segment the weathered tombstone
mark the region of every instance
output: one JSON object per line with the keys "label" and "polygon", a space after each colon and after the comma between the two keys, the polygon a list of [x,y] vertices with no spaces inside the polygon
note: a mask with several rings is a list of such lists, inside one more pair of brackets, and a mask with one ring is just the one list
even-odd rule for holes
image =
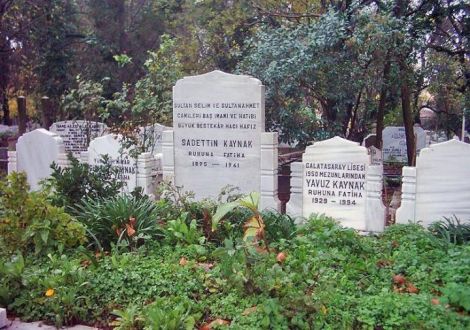
{"label": "weathered tombstone", "polygon": [[362,146],[366,146],[364,147],[368,148],[375,145],[376,141],[376,134],[369,134],[363,139]]}
{"label": "weathered tombstone", "polygon": [[449,141],[433,145],[422,150],[416,161],[416,167],[403,167],[403,181],[401,207],[397,211],[397,223],[404,223],[420,221],[426,226],[435,221],[441,220],[445,217],[451,217],[455,216],[464,222],[470,222],[470,145],[456,140]]}
{"label": "weathered tombstone", "polygon": [[[385,215],[385,208],[381,200],[382,180],[382,166],[370,165],[367,149],[354,142],[338,137],[315,143],[307,148],[303,155],[302,162],[294,165],[291,169],[293,177],[291,181],[291,198],[288,204],[287,212],[294,216],[301,215],[307,219],[312,213],[328,215],[335,218],[344,226],[366,231],[382,231],[384,227]],[[300,180],[301,188],[297,187]]]}
{"label": "weathered tombstone", "polygon": [[22,135],[18,140],[16,147],[16,151],[9,151],[8,154],[9,159],[8,172],[19,171],[24,171],[27,175],[28,182],[32,190],[38,190],[40,181],[50,176],[52,172],[50,165],[54,162],[60,166],[67,166],[67,160],[65,152],[65,148],[62,139],[58,135],[43,129],[37,129],[33,131]]}
{"label": "weathered tombstone", "polygon": [[141,127],[139,136],[141,143],[145,145],[147,151],[154,155],[162,153],[162,143],[163,131],[167,130],[171,130],[172,128],[157,123],[157,124]]}
{"label": "weathered tombstone", "polygon": [[[383,161],[388,162],[393,161],[397,162],[406,163],[407,161],[407,149],[405,131],[405,127],[395,127],[392,126],[384,128],[383,133]],[[414,132],[416,139],[416,151],[418,152],[426,146],[426,133],[422,128],[418,127],[414,127]]]}
{"label": "weathered tombstone", "polygon": [[238,187],[242,193],[259,192],[261,196],[261,208],[269,207],[279,209],[280,205],[277,196],[277,133],[264,133],[264,87],[259,80],[248,76],[227,74],[219,70],[198,76],[186,77],[178,81],[173,89],[173,131],[165,131],[163,137],[163,175],[165,179],[171,179],[176,186],[183,186],[185,190],[194,192],[197,199],[216,198],[224,186],[230,185]]}
{"label": "weathered tombstone", "polygon": [[107,129],[106,125],[98,122],[81,120],[72,120],[70,121],[62,121],[53,123],[49,129],[49,130],[61,136],[64,142],[66,152],[71,152],[75,158],[79,158],[81,153],[82,152],[87,151],[88,145],[91,140],[104,134]]}
{"label": "weathered tombstone", "polygon": [[123,148],[121,141],[122,137],[114,134],[107,134],[91,141],[87,151],[81,154],[81,161],[94,166],[102,164],[102,158],[106,155],[111,161],[114,167],[118,168],[118,179],[124,183],[122,192],[129,193],[133,191],[136,187],[142,188],[144,194],[153,195],[154,191],[153,179],[156,162],[153,156],[149,153],[140,154],[137,158],[131,156],[128,149]]}
{"label": "weathered tombstone", "polygon": [[383,165],[382,152],[382,151],[374,146],[370,146],[369,148],[368,146],[368,152],[370,156],[370,164],[375,165]]}
{"label": "weathered tombstone", "polygon": [[447,137],[446,133],[443,131],[437,131],[425,130],[426,136],[426,146],[429,146],[437,143],[441,143],[446,141],[448,140]]}

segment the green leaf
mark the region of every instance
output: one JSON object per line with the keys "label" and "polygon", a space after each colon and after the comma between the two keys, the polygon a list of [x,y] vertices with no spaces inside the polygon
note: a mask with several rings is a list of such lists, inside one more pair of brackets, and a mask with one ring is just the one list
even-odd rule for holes
{"label": "green leaf", "polygon": [[233,210],[240,205],[238,201],[234,201],[236,202],[231,202],[223,204],[219,206],[218,207],[216,212],[212,218],[212,231],[215,231],[219,222],[225,215]]}

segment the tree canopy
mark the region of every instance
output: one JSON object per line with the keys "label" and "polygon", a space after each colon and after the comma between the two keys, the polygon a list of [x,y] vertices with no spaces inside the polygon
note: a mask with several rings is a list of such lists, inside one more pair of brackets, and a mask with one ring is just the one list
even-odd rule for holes
{"label": "tree canopy", "polygon": [[[409,134],[423,107],[438,113],[440,129],[459,134],[463,110],[469,108],[469,8],[465,0],[375,0],[349,1],[300,0],[288,1],[256,0],[252,1],[204,0],[69,0],[65,1],[25,0],[0,0],[0,100],[3,122],[10,123],[9,100],[22,93],[37,100],[44,95],[50,97],[54,114],[59,118],[90,115],[70,106],[82,87],[92,89],[96,110],[107,121],[122,122],[122,118],[133,118],[138,121],[170,121],[171,85],[183,75],[198,74],[217,69],[232,73],[246,73],[259,78],[266,86],[267,129],[279,131],[282,141],[304,144],[336,134],[360,141],[374,125],[379,133],[377,147],[381,142],[380,130],[386,125],[403,123]],[[408,143],[414,143],[411,134]]]}

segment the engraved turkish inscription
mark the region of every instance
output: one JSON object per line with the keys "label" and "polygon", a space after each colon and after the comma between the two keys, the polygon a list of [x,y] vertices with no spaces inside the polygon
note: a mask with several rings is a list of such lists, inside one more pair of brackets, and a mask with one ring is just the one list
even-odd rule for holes
{"label": "engraved turkish inscription", "polygon": [[307,199],[318,212],[323,211],[331,207],[337,208],[340,207],[351,207],[363,205],[365,200],[366,182],[366,164],[356,163],[323,163],[305,162],[304,185],[304,192],[309,198]]}

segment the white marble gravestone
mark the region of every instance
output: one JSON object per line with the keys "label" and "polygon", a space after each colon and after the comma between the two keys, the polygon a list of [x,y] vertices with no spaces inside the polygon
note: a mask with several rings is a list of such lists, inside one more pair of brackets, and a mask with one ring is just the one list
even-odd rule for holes
{"label": "white marble gravestone", "polygon": [[137,159],[132,157],[127,149],[123,148],[121,144],[121,137],[118,135],[112,134],[108,134],[101,137],[96,138],[90,142],[87,153],[82,154],[82,159],[86,158],[89,165],[101,165],[102,156],[107,155],[112,162],[113,166],[119,169],[118,179],[124,183],[123,192],[132,192],[137,185]]}
{"label": "white marble gravestone", "polygon": [[[307,147],[302,159],[301,165],[296,165],[290,168],[294,178],[301,177],[296,172],[302,171],[301,180],[291,180],[291,198],[287,206],[287,212],[294,216],[301,215],[306,218],[313,214],[324,214],[339,220],[343,226],[366,231],[383,231],[386,211],[381,199],[382,179],[382,166],[371,165],[367,149],[354,142],[337,137],[331,139],[315,143]],[[301,189],[296,186],[301,182]]]}
{"label": "white marble gravestone", "polygon": [[44,129],[37,129],[33,131],[22,135],[18,140],[16,147],[16,151],[8,151],[9,158],[8,171],[10,173],[14,171],[22,171],[26,173],[29,185],[32,190],[38,190],[40,187],[39,182],[51,175],[52,171],[50,167],[53,162],[62,167],[67,166],[67,159],[64,144],[60,136]]}
{"label": "white marble gravestone", "polygon": [[145,144],[147,151],[154,155],[162,153],[162,143],[163,131],[167,130],[171,130],[172,128],[157,123],[157,124],[141,127],[139,134],[139,138],[142,144]]}
{"label": "white marble gravestone", "polygon": [[416,167],[403,167],[403,181],[401,206],[397,211],[397,223],[404,223],[420,221],[425,226],[435,221],[441,220],[445,217],[457,216],[462,222],[470,222],[470,145],[456,140],[449,141],[432,145],[422,150],[416,161]]}
{"label": "white marble gravestone", "polygon": [[[393,161],[405,163],[407,162],[407,147],[406,142],[405,127],[395,127],[391,126],[384,128],[382,135],[383,143],[383,161],[387,162],[389,161]],[[414,132],[416,139],[416,149],[417,153],[426,146],[426,134],[424,130],[420,127],[414,127]]]}
{"label": "white marble gravestone", "polygon": [[49,129],[51,131],[61,136],[64,142],[66,152],[71,152],[75,158],[79,158],[81,153],[87,150],[89,142],[93,139],[106,133],[107,127],[105,124],[93,121],[77,120],[71,120],[69,121],[62,121],[53,123]]}
{"label": "white marble gravestone", "polygon": [[261,208],[270,207],[279,209],[279,202],[277,198],[277,133],[264,133],[264,87],[259,80],[249,76],[228,74],[220,71],[214,71],[203,75],[186,77],[178,81],[173,88],[173,131],[165,131],[163,145],[163,178],[172,180],[176,186],[183,186],[185,191],[193,191],[197,199],[216,198],[224,186],[230,185],[238,187],[242,193],[261,192]]}

